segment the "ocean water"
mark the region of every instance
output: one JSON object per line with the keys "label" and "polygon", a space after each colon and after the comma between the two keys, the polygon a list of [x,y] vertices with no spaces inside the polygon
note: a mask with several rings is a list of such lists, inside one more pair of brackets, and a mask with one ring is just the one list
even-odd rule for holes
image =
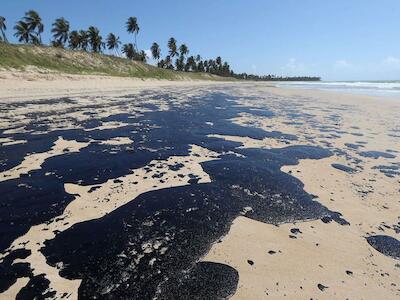
{"label": "ocean water", "polygon": [[302,89],[315,89],[333,91],[366,95],[377,96],[400,99],[400,81],[323,81],[319,82],[283,82],[277,83],[277,86],[280,87]]}

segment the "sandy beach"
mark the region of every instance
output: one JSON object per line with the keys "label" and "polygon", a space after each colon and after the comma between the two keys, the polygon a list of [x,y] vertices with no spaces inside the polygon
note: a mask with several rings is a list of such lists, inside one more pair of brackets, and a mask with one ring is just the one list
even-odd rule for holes
{"label": "sandy beach", "polygon": [[[221,264],[232,279],[238,273],[238,281],[231,286],[223,280],[213,291],[219,298],[253,299],[399,299],[400,292],[400,100],[320,91],[275,88],[272,83],[138,80],[101,76],[63,75],[32,70],[26,73],[0,71],[0,188],[7,197],[2,204],[0,217],[5,227],[2,231],[0,265],[7,275],[0,275],[0,299],[12,299],[39,291],[49,297],[75,299],[103,295],[121,296],[122,291],[137,292],[142,281],[153,280],[148,289],[157,300],[175,289],[182,290],[210,278],[193,272],[197,266],[208,262]],[[118,229],[121,237],[114,236],[111,229]],[[92,254],[91,248],[98,249],[99,254]],[[28,205],[28,210],[21,213],[23,205]]]}
{"label": "sandy beach", "polygon": [[124,77],[116,77],[96,75],[86,75],[64,74],[56,72],[45,71],[32,67],[24,71],[0,71],[0,100],[13,101],[22,101],[38,99],[49,99],[53,98],[89,95],[97,96],[102,95],[104,96],[108,95],[112,96],[123,95],[145,88],[155,88],[166,87],[207,85],[218,84],[217,82],[209,81],[177,81],[150,79],[140,79]]}

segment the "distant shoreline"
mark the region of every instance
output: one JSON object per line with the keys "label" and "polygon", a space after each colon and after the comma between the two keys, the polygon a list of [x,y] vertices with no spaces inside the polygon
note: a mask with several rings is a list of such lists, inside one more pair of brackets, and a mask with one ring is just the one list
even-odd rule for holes
{"label": "distant shoreline", "polygon": [[333,92],[343,93],[348,94],[361,95],[394,99],[400,99],[400,81],[322,81],[318,82],[280,82],[276,84],[277,87],[293,89],[315,90],[319,90]]}

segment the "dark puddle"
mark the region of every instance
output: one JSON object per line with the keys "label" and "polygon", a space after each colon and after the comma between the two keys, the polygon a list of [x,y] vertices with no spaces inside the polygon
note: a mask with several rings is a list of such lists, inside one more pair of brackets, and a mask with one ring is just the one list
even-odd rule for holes
{"label": "dark puddle", "polygon": [[25,175],[18,179],[0,182],[0,188],[1,192],[0,201],[0,251],[5,249],[18,237],[26,233],[32,225],[43,223],[58,215],[62,214],[65,208],[75,197],[65,192],[64,187],[64,182],[55,175],[47,176],[44,175],[46,171],[42,170],[36,172],[32,172],[31,176]]}
{"label": "dark puddle", "polygon": [[27,257],[31,254],[29,250],[19,249],[14,251],[13,251],[1,262],[0,267],[0,293],[5,291],[16,282],[17,278],[24,277],[33,277],[29,264],[23,263],[19,263],[13,264],[14,259],[23,259]]}
{"label": "dark puddle", "polygon": [[[105,139],[123,136],[130,138],[136,142],[128,148],[120,147],[115,154],[115,148],[106,145],[92,144],[78,153],[70,153],[48,159],[39,170],[33,171],[21,178],[0,183],[1,190],[5,191],[0,201],[1,250],[7,248],[14,239],[23,234],[33,225],[43,223],[60,214],[74,198],[62,189],[65,182],[84,184],[100,184],[106,181],[129,173],[131,169],[143,167],[155,159],[165,159],[173,155],[189,155],[189,144],[195,144],[219,152],[235,151],[245,157],[241,158],[231,155],[222,155],[221,160],[202,163],[203,169],[212,177],[212,183],[196,185],[196,178],[192,178],[191,185],[146,193],[102,218],[78,224],[56,236],[55,240],[47,241],[42,251],[52,265],[62,262],[64,267],[59,274],[71,279],[83,279],[78,293],[81,299],[109,298],[150,299],[161,293],[161,298],[184,298],[190,293],[190,298],[199,299],[221,297],[234,293],[237,283],[237,272],[228,266],[197,262],[201,257],[207,253],[211,245],[227,233],[232,221],[243,212],[245,207],[253,207],[245,215],[255,220],[273,224],[315,219],[328,218],[343,225],[348,224],[339,213],[330,211],[303,190],[303,184],[295,178],[280,171],[281,166],[297,164],[299,159],[320,159],[332,155],[329,151],[319,147],[297,146],[269,150],[261,149],[238,149],[241,144],[208,137],[208,134],[235,135],[261,139],[268,137],[284,140],[296,140],[295,136],[277,132],[269,132],[256,128],[240,126],[227,121],[242,112],[272,117],[268,109],[258,110],[235,106],[234,97],[219,92],[202,97],[192,97],[189,105],[184,107],[171,105],[171,111],[147,112],[140,116],[132,117],[128,114],[121,114],[102,119],[100,121],[118,121],[130,124],[114,130],[95,130],[88,132],[81,130],[56,131],[42,137],[46,144],[28,142],[28,147],[33,151],[48,150],[57,136],[84,141],[90,138]],[[21,295],[28,297],[45,292],[48,281],[41,277],[33,277]],[[22,275],[8,265],[9,283]],[[16,154],[7,164],[12,165],[21,158]],[[27,148],[22,147],[18,154],[24,155]],[[132,99],[120,100],[125,105]],[[12,157],[7,147],[5,155]],[[182,166],[170,166],[176,170]],[[212,127],[205,122],[214,122]],[[147,149],[157,149],[156,153]],[[26,134],[28,141],[32,137]],[[208,283],[208,288],[202,283]]]}
{"label": "dark puddle", "polygon": [[364,145],[360,144],[345,143],[345,146],[352,149],[358,150],[360,148],[365,147]]}
{"label": "dark puddle", "polygon": [[324,290],[328,288],[329,287],[322,284],[317,284],[318,289],[323,292]]}
{"label": "dark puddle", "polygon": [[371,236],[366,238],[369,244],[376,250],[387,256],[389,256],[396,259],[400,259],[400,241],[392,237],[383,235],[374,235],[376,236]]}
{"label": "dark puddle", "polygon": [[398,164],[391,164],[393,165],[389,165],[385,166],[386,165],[381,165],[373,167],[373,169],[377,169],[378,170],[382,173],[388,177],[391,177],[400,176],[400,165]]}
{"label": "dark puddle", "polygon": [[[10,135],[17,139],[24,139],[28,142],[24,144],[9,145],[0,147],[0,172],[3,172],[14,167],[18,165],[22,162],[23,158],[30,153],[39,153],[48,151],[51,148],[58,137],[55,135],[32,135],[23,133],[25,134],[16,134]],[[0,135],[2,138],[7,136]]]}
{"label": "dark puddle", "polygon": [[355,169],[348,166],[347,166],[340,164],[335,163],[331,165],[333,168],[343,171],[347,173],[353,173],[357,171]]}
{"label": "dark puddle", "polygon": [[16,296],[16,300],[35,299],[53,299],[56,293],[57,292],[52,292],[48,291],[49,287],[49,281],[43,274],[37,276],[31,277],[27,285],[20,290]]}
{"label": "dark puddle", "polygon": [[381,157],[384,158],[395,158],[396,156],[392,154],[386,152],[374,151],[365,151],[363,152],[359,152],[360,156],[377,159]]}
{"label": "dark puddle", "polygon": [[186,274],[185,274],[177,280],[177,285],[167,285],[165,288],[161,285],[158,297],[160,299],[228,299],[235,293],[239,278],[238,272],[233,268],[223,264],[207,262],[199,262]]}

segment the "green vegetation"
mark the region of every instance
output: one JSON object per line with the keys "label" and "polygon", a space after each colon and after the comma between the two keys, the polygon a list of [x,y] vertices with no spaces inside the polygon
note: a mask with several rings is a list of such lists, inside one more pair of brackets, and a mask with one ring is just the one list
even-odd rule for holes
{"label": "green vegetation", "polygon": [[133,77],[145,79],[150,78],[172,80],[206,80],[221,81],[230,79],[204,73],[188,73],[158,68],[139,61],[134,61],[124,58],[96,53],[90,53],[83,51],[77,51],[67,50],[57,47],[30,45],[15,45],[4,43],[0,43],[0,69],[11,69],[23,70],[32,66],[44,71],[53,71],[74,74],[81,74],[104,75],[128,77]]}

